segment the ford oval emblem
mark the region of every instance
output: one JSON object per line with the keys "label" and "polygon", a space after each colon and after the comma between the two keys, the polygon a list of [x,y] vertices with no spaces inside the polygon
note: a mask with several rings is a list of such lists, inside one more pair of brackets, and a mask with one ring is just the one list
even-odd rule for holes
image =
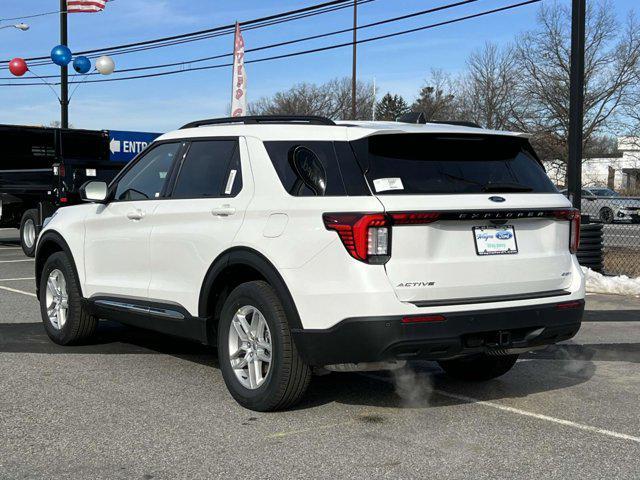
{"label": "ford oval emblem", "polygon": [[505,202],[506,200],[505,198],[498,196],[491,196],[490,198],[489,196],[489,200],[493,202],[500,203]]}
{"label": "ford oval emblem", "polygon": [[497,239],[502,240],[508,240],[512,238],[513,236],[511,232],[507,231],[498,231],[495,236],[496,236]]}

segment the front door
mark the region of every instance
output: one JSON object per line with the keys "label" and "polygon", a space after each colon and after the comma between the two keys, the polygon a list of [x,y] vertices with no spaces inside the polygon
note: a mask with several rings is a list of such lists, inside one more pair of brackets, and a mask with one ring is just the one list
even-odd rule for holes
{"label": "front door", "polygon": [[183,146],[179,143],[164,143],[154,147],[132,165],[118,181],[113,200],[105,205],[96,205],[96,210],[85,218],[85,256],[86,296],[109,296],[147,299],[150,276],[149,240],[153,222],[154,213],[162,201],[162,194],[174,161]]}

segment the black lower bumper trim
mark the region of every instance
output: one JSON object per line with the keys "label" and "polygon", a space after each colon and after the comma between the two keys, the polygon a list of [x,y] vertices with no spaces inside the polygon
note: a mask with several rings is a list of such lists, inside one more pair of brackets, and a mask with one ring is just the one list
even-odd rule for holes
{"label": "black lower bumper trim", "polygon": [[346,319],[330,329],[323,330],[292,329],[296,345],[301,355],[310,365],[319,366],[332,364],[370,362],[389,360],[431,359],[437,360],[478,353],[503,353],[513,349],[528,349],[543,345],[553,344],[573,337],[579,329],[584,310],[584,300],[574,302],[571,308],[559,308],[557,303],[525,307],[444,313],[445,321],[417,323],[402,323],[403,316],[360,317]]}

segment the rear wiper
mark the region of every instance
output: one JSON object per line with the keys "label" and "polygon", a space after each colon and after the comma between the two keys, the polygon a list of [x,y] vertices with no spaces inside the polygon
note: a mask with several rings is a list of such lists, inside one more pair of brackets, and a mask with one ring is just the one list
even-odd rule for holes
{"label": "rear wiper", "polygon": [[529,192],[533,190],[531,187],[521,184],[517,183],[501,182],[489,182],[482,187],[483,192]]}

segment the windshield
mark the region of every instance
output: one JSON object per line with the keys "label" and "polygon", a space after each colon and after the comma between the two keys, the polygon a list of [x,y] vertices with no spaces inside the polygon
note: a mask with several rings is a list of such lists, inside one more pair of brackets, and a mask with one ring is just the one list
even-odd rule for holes
{"label": "windshield", "polygon": [[590,189],[590,190],[595,196],[604,197],[616,197],[620,196],[618,193],[612,190],[607,188],[602,188],[604,189]]}
{"label": "windshield", "polygon": [[502,192],[558,193],[558,191],[546,174],[526,140],[517,137],[473,135],[411,134],[393,134],[389,135],[377,135],[353,142],[354,149],[373,191],[377,194],[436,194]]}

